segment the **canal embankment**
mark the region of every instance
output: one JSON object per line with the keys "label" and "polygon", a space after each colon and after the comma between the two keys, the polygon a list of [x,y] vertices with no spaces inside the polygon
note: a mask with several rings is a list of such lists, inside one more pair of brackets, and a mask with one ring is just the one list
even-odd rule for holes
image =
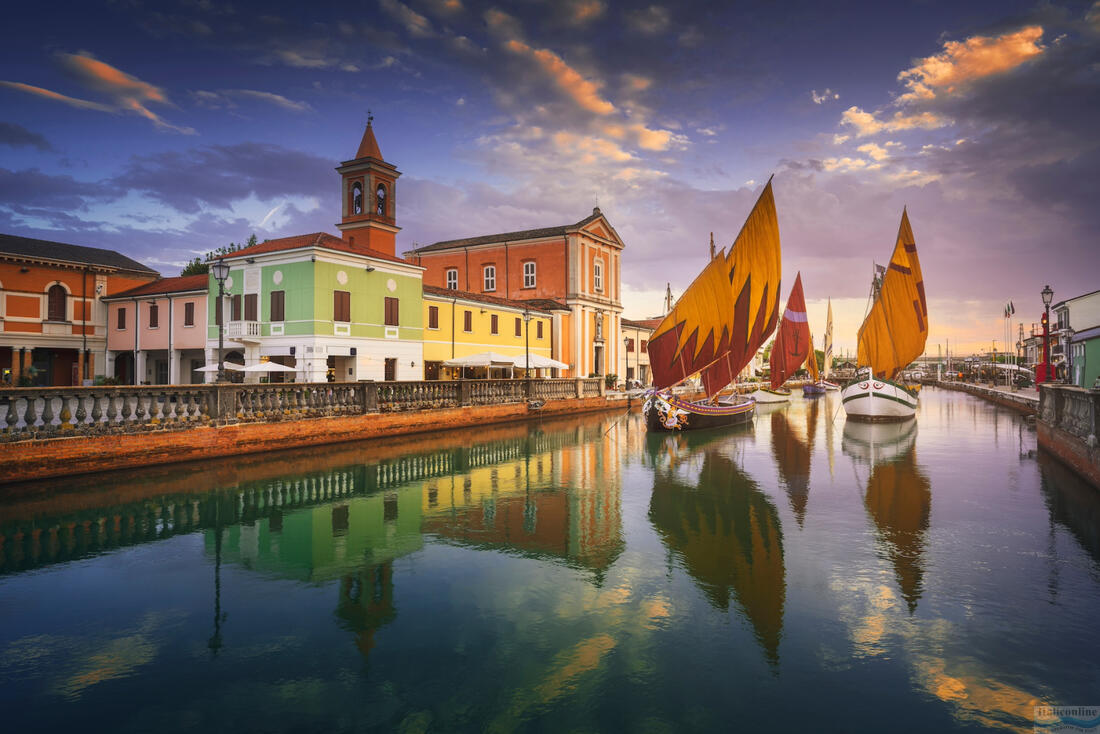
{"label": "canal embankment", "polygon": [[1055,456],[1094,486],[1100,489],[1100,447],[1097,442],[1100,435],[1100,390],[1089,390],[1072,385],[1052,384],[1042,384],[1040,390],[1037,429],[1039,447]]}
{"label": "canal embankment", "polygon": [[950,390],[965,392],[1001,406],[1012,409],[1025,415],[1036,415],[1039,408],[1039,394],[1033,390],[1013,390],[1009,388],[941,380],[925,379],[922,384]]}
{"label": "canal embankment", "polygon": [[610,399],[601,379],[556,379],[535,381],[489,380],[261,385],[202,385],[145,387],[49,388],[6,390],[0,397],[0,484],[117,470],[422,433],[452,428],[478,428],[501,423],[622,409],[623,402]]}

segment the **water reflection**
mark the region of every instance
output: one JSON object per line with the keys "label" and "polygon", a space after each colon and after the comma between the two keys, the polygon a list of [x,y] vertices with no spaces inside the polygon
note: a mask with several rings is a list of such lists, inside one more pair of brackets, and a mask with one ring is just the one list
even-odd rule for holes
{"label": "water reflection", "polygon": [[800,527],[804,522],[809,494],[811,451],[814,439],[818,405],[819,400],[814,400],[807,411],[807,424],[805,440],[801,437],[788,419],[786,411],[771,413],[771,436],[772,452],[777,465],[781,483],[787,495],[791,508]]}
{"label": "water reflection", "polygon": [[901,423],[868,423],[845,421],[842,450],[859,463],[871,466],[864,496],[865,508],[875,524],[880,551],[892,564],[899,587],[911,613],[915,611],[922,589],[924,555],[931,507],[931,484],[917,466],[914,447],[917,431],[915,418]]}
{"label": "water reflection", "polygon": [[[782,531],[777,509],[759,487],[727,453],[738,445],[736,441],[724,440],[708,434],[688,434],[654,437],[652,444],[655,470],[649,517],[668,550],[677,558],[714,607],[727,612],[731,596],[741,609],[770,664],[778,664],[786,589]],[[662,463],[662,450],[670,458]]]}

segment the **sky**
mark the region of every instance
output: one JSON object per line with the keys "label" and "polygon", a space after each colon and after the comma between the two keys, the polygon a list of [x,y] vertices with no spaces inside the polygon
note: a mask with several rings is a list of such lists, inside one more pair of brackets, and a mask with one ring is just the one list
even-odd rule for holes
{"label": "sky", "polygon": [[383,156],[403,172],[396,191],[399,252],[440,240],[577,222],[598,205],[625,242],[622,277],[626,318],[658,315],[667,283],[678,296],[706,263],[710,232],[720,248],[731,244],[764,183],[772,176],[780,226],[785,290],[801,272],[816,341],[824,328],[826,300],[832,298],[836,349],[853,351],[874,265],[890,259],[903,206],[908,208],[929,295],[929,354],[1004,347],[1004,305],[1015,304],[1013,324],[1039,321],[1042,287],[1049,283],[1059,301],[1100,287],[1100,2],[675,2],[409,0],[333,3],[90,0],[78,3],[22,3],[7,12],[0,58],[0,232],[118,250],[172,276],[189,260],[230,242],[322,231],[334,232],[339,216],[338,162],[354,157],[370,109]]}

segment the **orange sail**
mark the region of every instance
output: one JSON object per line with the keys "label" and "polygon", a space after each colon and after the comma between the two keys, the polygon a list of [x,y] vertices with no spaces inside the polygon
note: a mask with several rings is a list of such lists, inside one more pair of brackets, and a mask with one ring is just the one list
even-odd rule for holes
{"label": "orange sail", "polygon": [[771,384],[772,390],[777,389],[796,371],[806,362],[810,347],[810,337],[805,302],[801,280],[799,272],[790,294],[780,326],[770,354]]}
{"label": "orange sail", "polygon": [[712,259],[654,331],[647,348],[655,387],[659,389],[671,386],[700,371],[708,394],[714,394],[734,379],[774,330],[778,316],[778,294],[781,276],[779,232],[771,184],[769,180],[728,253],[721,251]]}
{"label": "orange sail", "polygon": [[891,380],[923,352],[928,334],[927,306],[922,275],[913,234],[904,209],[897,239],[890,263],[885,272],[877,297],[858,334],[858,365],[871,367],[874,377]]}

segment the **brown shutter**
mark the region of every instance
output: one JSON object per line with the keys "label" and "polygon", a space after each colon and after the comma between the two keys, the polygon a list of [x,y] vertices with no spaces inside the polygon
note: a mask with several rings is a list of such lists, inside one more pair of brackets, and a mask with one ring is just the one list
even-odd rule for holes
{"label": "brown shutter", "polygon": [[522,319],[519,317],[515,317],[515,336],[519,337],[522,336]]}
{"label": "brown shutter", "polygon": [[468,332],[472,332],[472,312],[467,309],[464,313],[464,331]]}
{"label": "brown shutter", "polygon": [[431,329],[439,329],[439,309],[435,306],[429,306],[429,322],[428,327]]}
{"label": "brown shutter", "polygon": [[126,308],[120,307],[117,312],[117,330],[126,330]]}
{"label": "brown shutter", "polygon": [[240,294],[232,295],[232,301],[231,320],[240,322],[242,314],[242,298]]}
{"label": "brown shutter", "polygon": [[216,325],[222,325],[223,321],[223,303],[224,299],[220,297],[215,299],[216,308],[215,309],[215,321]]}
{"label": "brown shutter", "polygon": [[334,321],[345,322],[350,322],[350,292],[342,291],[334,291]]}
{"label": "brown shutter", "polygon": [[159,328],[159,308],[157,304],[150,304],[149,315],[149,328]]}
{"label": "brown shutter", "polygon": [[399,326],[399,299],[394,297],[385,297],[385,325],[390,326]]}
{"label": "brown shutter", "polygon": [[491,334],[498,334],[498,316],[495,314],[491,314]]}
{"label": "brown shutter", "polygon": [[184,326],[193,326],[194,322],[195,302],[186,302],[184,305]]}
{"label": "brown shutter", "polygon": [[536,332],[536,338],[541,339],[543,338],[543,323],[541,320],[536,322],[537,327]]}
{"label": "brown shutter", "polygon": [[273,322],[280,322],[285,320],[285,291],[272,291],[270,295],[270,310],[269,319]]}
{"label": "brown shutter", "polygon": [[245,295],[244,300],[244,320],[249,321],[254,321],[258,320],[258,295],[253,293]]}

